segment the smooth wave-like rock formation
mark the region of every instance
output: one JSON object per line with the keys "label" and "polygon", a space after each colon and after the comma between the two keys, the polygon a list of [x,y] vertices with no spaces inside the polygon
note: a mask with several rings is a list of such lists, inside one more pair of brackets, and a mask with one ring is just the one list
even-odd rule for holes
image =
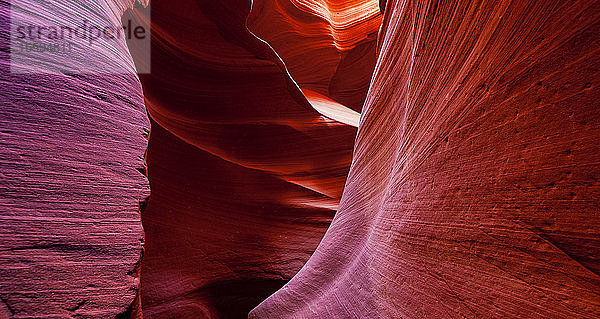
{"label": "smooth wave-like rock formation", "polygon": [[375,62],[376,37],[382,18],[377,0],[336,1],[322,0],[261,0],[252,2],[252,9],[248,17],[247,24],[250,31],[269,43],[283,60],[291,75],[301,88],[317,92],[337,101],[346,106],[360,112],[365,98]]}
{"label": "smooth wave-like rock formation", "polygon": [[[148,124],[140,83],[133,71],[133,63],[125,41],[116,41],[112,47],[96,46],[97,51],[88,52],[83,60],[72,61],[101,68],[120,64],[132,70],[127,74],[44,74],[41,65],[22,74],[11,73],[9,51],[10,9],[5,1],[0,6],[0,297],[0,318],[127,318],[132,311],[139,287],[137,264],[141,256],[143,237],[139,213],[139,201],[148,195],[147,179],[141,174]],[[44,2],[29,1],[26,8],[34,13],[20,21],[36,26],[71,24],[77,16],[85,17],[91,22],[120,24],[121,14],[132,5],[131,1],[106,2],[104,6],[91,9],[73,4],[64,8],[65,0]],[[47,54],[46,66],[59,66],[64,62],[58,55]]]}
{"label": "smooth wave-like rock formation", "polygon": [[[142,310],[146,317],[184,316],[217,318],[242,317],[295,274],[311,255],[329,224],[339,201],[350,164],[352,147],[360,114],[349,107],[359,108],[363,101],[352,93],[354,83],[363,83],[358,89],[366,91],[375,59],[375,40],[372,34],[377,31],[378,12],[369,11],[366,26],[351,7],[347,25],[335,25],[338,35],[331,37],[331,22],[296,8],[294,12],[300,17],[292,17],[289,11],[268,12],[267,3],[255,2],[251,12],[260,11],[253,21],[254,34],[246,26],[246,19],[250,12],[250,1],[179,1],[177,7],[165,1],[154,2],[152,8],[153,33],[151,74],[140,76],[152,125],[148,151],[148,172],[152,193],[142,216],[146,237],[146,247],[141,269]],[[275,43],[293,42],[293,47],[282,55],[260,37],[267,30]],[[340,95],[353,95],[351,106],[327,96],[334,86]],[[347,63],[357,60],[361,68],[350,72]],[[313,46],[314,36],[322,40]],[[305,77],[316,76],[313,82]],[[360,29],[363,35],[351,30]],[[347,12],[339,7],[336,12]]]}
{"label": "smooth wave-like rock formation", "polygon": [[563,1],[551,4],[544,1],[444,1],[388,1],[379,44],[379,56],[360,124],[353,161],[338,212],[313,257],[289,283],[251,312],[250,318],[596,318],[600,316],[600,233],[598,163],[600,129],[599,92],[600,4],[596,1]]}

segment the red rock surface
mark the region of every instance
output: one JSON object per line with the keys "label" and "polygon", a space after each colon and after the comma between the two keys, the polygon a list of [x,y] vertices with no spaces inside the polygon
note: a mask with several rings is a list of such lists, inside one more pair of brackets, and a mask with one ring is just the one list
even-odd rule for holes
{"label": "red rock surface", "polygon": [[[141,86],[135,75],[89,75],[15,74],[10,73],[8,52],[9,8],[4,1],[0,6],[0,213],[0,318],[128,318],[139,287],[137,264],[141,256],[143,235],[138,210],[139,201],[148,195],[147,180],[140,172],[144,166],[143,155],[147,142],[144,136],[148,123],[144,108]],[[121,41],[118,46],[106,51],[97,51],[106,54],[104,61],[91,53],[85,63],[131,63],[126,44]],[[57,12],[52,18],[60,20],[73,11]],[[97,19],[121,18],[107,13]],[[32,25],[43,23],[32,18]],[[58,59],[48,63],[61,63]]]}
{"label": "red rock surface", "polygon": [[[141,270],[142,309],[145,316],[153,318],[176,316],[201,317],[245,317],[251,309],[281,286],[299,270],[318,244],[338,204],[350,162],[358,115],[346,106],[309,90],[306,98],[298,85],[313,88],[310,83],[296,82],[287,71],[287,57],[278,55],[269,45],[245,28],[245,21],[250,9],[247,0],[224,4],[220,1],[179,1],[177,6],[164,2],[153,2],[152,20],[153,24],[152,73],[141,77],[149,114],[153,120],[148,151],[148,172],[152,193],[142,218],[146,234],[146,248]],[[293,26],[307,28],[304,21],[282,22],[268,30],[282,41],[304,39],[293,45],[304,48],[303,58],[313,55],[315,64],[291,64],[290,73],[311,74],[324,61],[339,64],[342,49],[336,49],[334,39],[325,34],[327,22],[311,21],[321,28],[313,32],[325,42],[314,48],[309,47],[311,38],[289,33]],[[320,71],[324,78],[315,82],[316,89],[339,85],[341,91],[351,89],[346,83],[363,82],[365,91],[372,71],[365,66],[353,75],[331,69]],[[343,41],[350,60],[356,47],[363,51],[369,34],[376,31],[363,26],[365,36]],[[311,100],[352,125],[345,125],[324,117],[311,106]],[[373,41],[369,39],[373,55],[358,58],[363,61],[375,60]],[[266,16],[256,24],[270,22],[271,14]],[[357,78],[333,81],[336,76]],[[298,11],[304,19],[312,16]]]}
{"label": "red rock surface", "polygon": [[353,161],[339,209],[327,233],[311,259],[289,283],[251,312],[250,318],[594,318],[600,317],[600,208],[599,124],[598,100],[600,9],[598,1],[563,1],[551,4],[543,1],[476,1],[472,2],[388,1],[380,41],[380,53],[360,124]]}

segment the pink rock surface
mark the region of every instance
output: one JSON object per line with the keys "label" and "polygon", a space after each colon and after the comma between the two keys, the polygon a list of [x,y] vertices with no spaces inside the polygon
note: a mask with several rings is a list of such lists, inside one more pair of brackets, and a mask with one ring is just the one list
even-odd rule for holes
{"label": "pink rock surface", "polygon": [[[137,264],[141,256],[143,235],[138,210],[139,201],[148,195],[146,178],[140,172],[144,166],[143,155],[147,142],[143,135],[148,126],[140,83],[133,73],[127,75],[69,74],[12,74],[9,67],[8,44],[9,7],[3,2],[0,6],[0,88],[0,318],[104,318],[129,317],[138,289]],[[97,52],[107,55],[104,60],[94,60],[99,57],[89,53],[87,63],[131,63],[126,44],[122,41],[119,46],[105,51],[103,47]],[[54,19],[64,19],[67,12],[55,12]],[[32,25],[46,25],[32,18]],[[57,58],[48,63],[61,63]],[[103,18],[121,17],[107,15]]]}

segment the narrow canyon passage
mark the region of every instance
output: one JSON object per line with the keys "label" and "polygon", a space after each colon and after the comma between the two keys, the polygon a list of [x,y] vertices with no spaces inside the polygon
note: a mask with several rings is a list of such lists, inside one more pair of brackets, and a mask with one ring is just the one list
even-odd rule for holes
{"label": "narrow canyon passage", "polygon": [[114,0],[0,0],[0,319],[11,318],[250,318],[255,319],[362,318],[600,318],[600,89],[600,1],[430,0]]}
{"label": "narrow canyon passage", "polygon": [[241,318],[291,278],[309,258],[326,230],[337,207],[349,167],[361,109],[375,62],[376,37],[381,19],[377,2],[371,1],[345,6],[322,7],[319,12],[310,11],[320,2],[255,1],[250,13],[247,0],[225,6],[219,1],[179,1],[179,6],[157,1],[152,4],[153,41],[152,46],[152,73],[140,77],[149,114],[152,121],[147,157],[151,195],[142,214],[145,237],[145,252],[141,267],[141,298],[143,315],[150,317],[182,316],[186,317]]}

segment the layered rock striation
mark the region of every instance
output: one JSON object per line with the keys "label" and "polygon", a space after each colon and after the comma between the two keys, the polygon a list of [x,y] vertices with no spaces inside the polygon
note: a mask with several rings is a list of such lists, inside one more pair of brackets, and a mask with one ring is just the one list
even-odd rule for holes
{"label": "layered rock striation", "polygon": [[[143,235],[139,213],[139,203],[149,194],[144,169],[144,153],[149,125],[144,105],[141,85],[134,72],[133,62],[124,39],[108,43],[98,41],[94,51],[86,52],[84,59],[73,56],[72,62],[79,65],[97,67],[95,71],[108,70],[104,73],[46,72],[65,65],[64,55],[49,53],[43,55],[43,63],[18,64],[20,60],[11,57],[10,22],[16,13],[5,1],[0,6],[0,285],[0,318],[125,318],[132,314],[139,288],[138,265],[142,253]],[[134,5],[129,1],[116,1],[91,9],[63,2],[13,1],[12,5],[21,5],[31,13],[18,20],[22,26],[36,28],[51,25],[71,26],[85,21],[99,25],[121,24],[121,14]],[[119,75],[108,71],[117,64],[130,71]],[[34,31],[32,42],[39,40]],[[14,67],[21,67],[21,72],[14,72]]]}

